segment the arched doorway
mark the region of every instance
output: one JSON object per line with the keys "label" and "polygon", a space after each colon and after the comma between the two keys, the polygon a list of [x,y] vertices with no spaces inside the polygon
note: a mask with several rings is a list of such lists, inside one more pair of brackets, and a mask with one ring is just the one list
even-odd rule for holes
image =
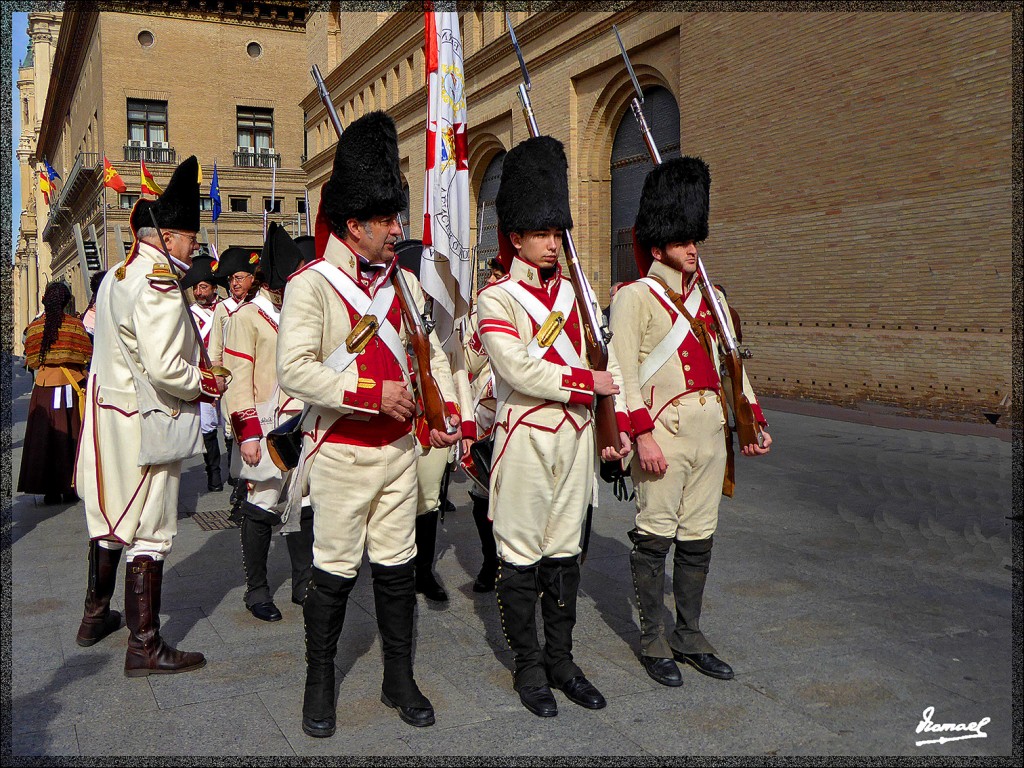
{"label": "arched doorway", "polygon": [[[615,136],[611,156],[611,274],[612,283],[632,281],[639,278],[632,246],[632,228],[635,221],[644,180],[653,166],[642,135],[631,109],[627,109],[620,120]],[[680,121],[678,105],[670,91],[662,86],[653,86],[644,90],[644,115],[663,160],[680,157]]]}
{"label": "arched doorway", "polygon": [[[495,201],[499,187],[505,152],[501,151],[492,158],[485,171],[477,198],[477,214],[480,227],[477,254],[477,289],[485,285],[490,273],[487,262],[498,255],[497,220]],[[483,217],[481,223],[479,217],[481,205],[483,208]]]}

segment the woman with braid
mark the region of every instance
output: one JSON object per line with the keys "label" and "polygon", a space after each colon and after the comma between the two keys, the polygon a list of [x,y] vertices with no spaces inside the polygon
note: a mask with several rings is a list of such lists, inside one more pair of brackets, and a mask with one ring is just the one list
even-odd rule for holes
{"label": "woman with braid", "polygon": [[44,313],[28,326],[25,345],[26,367],[35,372],[35,385],[31,395],[18,488],[18,492],[44,495],[44,504],[74,503],[79,499],[73,488],[73,473],[83,411],[85,382],[93,345],[80,319],[64,312],[73,297],[70,289],[64,282],[53,282],[46,289],[43,297]]}

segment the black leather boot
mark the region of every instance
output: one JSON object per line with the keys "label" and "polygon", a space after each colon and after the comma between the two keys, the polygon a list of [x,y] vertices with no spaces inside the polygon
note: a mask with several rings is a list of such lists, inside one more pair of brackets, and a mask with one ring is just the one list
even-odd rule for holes
{"label": "black leather boot", "polygon": [[202,667],[207,663],[202,653],[178,651],[164,642],[159,633],[159,615],[164,561],[156,561],[148,556],[140,556],[126,564],[125,598],[126,622],[130,633],[124,668],[126,677],[140,677],[152,674],[170,674],[191,671]]}
{"label": "black leather boot", "polygon": [[238,484],[238,478],[231,475],[231,469],[230,471],[232,453],[233,439],[230,437],[225,437],[226,456],[227,456],[229,468],[228,471],[228,477],[227,484],[233,487]]}
{"label": "black leather boot", "polygon": [[381,700],[386,705],[397,710],[402,720],[410,725],[421,727],[433,725],[435,721],[434,711],[428,699],[419,690],[413,676],[412,651],[412,636],[416,601],[415,580],[415,566],[413,561],[391,567],[371,562],[375,607],[383,651],[384,671]]}
{"label": "black leather boot", "polygon": [[480,540],[483,562],[480,570],[472,586],[473,591],[479,593],[486,593],[494,590],[498,567],[498,559],[495,540],[493,533],[493,523],[488,518],[489,500],[470,495],[473,500],[473,507],[472,512]]}
{"label": "black leather boot", "polygon": [[500,559],[496,584],[497,598],[503,633],[514,655],[513,687],[519,694],[522,705],[539,717],[552,717],[557,715],[557,705],[550,689],[542,661],[542,651],[538,640],[535,615],[535,610],[538,597],[538,565],[517,566]]}
{"label": "black leather boot", "polygon": [[343,578],[312,567],[309,588],[303,607],[307,668],[303,703],[302,730],[309,736],[320,738],[332,736],[336,729],[335,680],[335,659],[338,641],[343,627],[349,595],[358,577]]}
{"label": "black leather boot", "polygon": [[281,522],[279,516],[248,502],[243,502],[242,508],[243,516],[240,527],[240,536],[242,552],[242,561],[246,583],[245,604],[249,611],[258,619],[270,622],[281,620],[282,616],[272,599],[267,579],[267,563],[273,527]]}
{"label": "black leather boot", "polygon": [[735,675],[730,666],[716,657],[714,648],[701,632],[699,625],[706,579],[710,564],[713,537],[701,540],[677,541],[674,559],[673,587],[676,607],[676,626],[670,641],[676,660],[689,664],[708,676],[723,679],[730,679]]}
{"label": "black leather boot", "polygon": [[82,621],[76,637],[76,644],[88,648],[121,627],[121,613],[110,609],[110,603],[116,584],[116,577],[122,549],[107,549],[100,546],[98,541],[90,541],[88,558],[89,567],[87,593]]}
{"label": "black leather boot", "polygon": [[218,492],[223,490],[223,484],[220,465],[221,457],[218,434],[216,430],[211,432],[203,433],[204,455],[205,466],[208,482],[208,490],[212,492]]}
{"label": "black leather boot", "polygon": [[444,589],[437,581],[433,571],[437,527],[439,511],[435,510],[416,517],[416,531],[415,535],[417,550],[415,557],[415,591],[424,595],[427,599],[438,602],[445,602],[449,599]]}
{"label": "black leather boot", "polygon": [[289,533],[285,535],[292,568],[292,602],[298,605],[302,605],[306,597],[310,580],[313,561],[313,507],[308,505],[301,508],[300,531]]}
{"label": "black leather boot", "polygon": [[582,671],[574,662],[572,654],[573,641],[572,634],[577,619],[577,597],[580,580],[580,568],[577,556],[561,558],[542,558],[539,564],[540,583],[542,588],[541,603],[545,639],[544,662],[548,678],[553,686],[563,691],[572,702],[590,709],[600,709],[606,705],[605,699],[596,688],[587,680]]}
{"label": "black leather boot", "polygon": [[640,658],[643,667],[654,680],[666,686],[675,687],[682,684],[682,677],[673,659],[673,653],[664,634],[662,623],[662,614],[664,610],[665,563],[674,539],[643,533],[634,528],[627,534],[635,546],[630,554],[630,564],[637,602],[641,629]]}

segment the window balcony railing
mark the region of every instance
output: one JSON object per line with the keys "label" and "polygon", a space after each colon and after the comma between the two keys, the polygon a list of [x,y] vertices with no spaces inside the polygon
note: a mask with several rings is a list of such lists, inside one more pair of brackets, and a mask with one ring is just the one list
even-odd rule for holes
{"label": "window balcony railing", "polygon": [[151,163],[176,163],[176,153],[175,149],[162,143],[155,146],[145,144],[141,142],[129,142],[124,148],[124,161],[129,162],[143,161]]}
{"label": "window balcony railing", "polygon": [[234,164],[237,167],[256,168],[267,168],[280,167],[281,163],[281,157],[280,153],[276,153],[271,149],[261,148],[253,151],[248,151],[248,149],[242,149],[234,151]]}

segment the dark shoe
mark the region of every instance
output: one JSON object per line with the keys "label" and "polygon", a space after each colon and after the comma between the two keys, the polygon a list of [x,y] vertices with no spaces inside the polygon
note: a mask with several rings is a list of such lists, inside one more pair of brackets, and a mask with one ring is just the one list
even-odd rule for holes
{"label": "dark shoe", "polygon": [[278,621],[282,619],[282,615],[279,610],[273,602],[269,601],[247,607],[254,617],[263,621],[270,622]]}
{"label": "dark shoe", "polygon": [[559,688],[571,701],[583,707],[590,709],[600,709],[605,707],[607,702],[601,693],[584,676],[580,675],[571,679]]}
{"label": "dark shoe", "polygon": [[429,600],[436,602],[447,602],[449,599],[447,593],[437,581],[432,573],[428,571],[424,572],[417,571],[416,577],[415,588],[416,592],[422,594]]}
{"label": "dark shoe", "polygon": [[727,680],[734,678],[734,671],[728,664],[719,659],[713,654],[702,653],[694,654],[683,654],[675,653],[676,660],[689,664],[703,674],[719,679]]}
{"label": "dark shoe", "polygon": [[43,500],[44,505],[56,505],[62,503],[62,495],[58,493],[56,494],[45,494]]}
{"label": "dark shoe", "polygon": [[302,722],[302,730],[307,735],[316,738],[324,738],[332,736],[336,730],[336,718],[332,717],[322,720],[315,720],[303,715]]}
{"label": "dark shoe", "polygon": [[683,685],[683,680],[680,672],[673,659],[657,658],[641,655],[640,660],[643,667],[650,677],[660,684],[671,687],[677,687]]}
{"label": "dark shoe", "polygon": [[227,482],[228,485],[234,487],[238,486],[238,479],[229,475]]}
{"label": "dark shoe", "polygon": [[221,457],[217,430],[203,434],[205,468],[208,480],[208,491],[223,491],[223,484],[220,465]]}
{"label": "dark shoe", "polygon": [[524,686],[518,691],[522,704],[532,713],[539,717],[553,717],[557,715],[557,703],[549,687],[545,686],[536,687],[532,686]]}
{"label": "dark shoe", "polygon": [[208,491],[215,492],[220,492],[224,490],[224,487],[223,483],[219,483],[215,484],[208,480]]}
{"label": "dark shoe", "polygon": [[121,627],[121,613],[110,609],[110,601],[115,588],[117,571],[122,549],[107,549],[99,546],[98,542],[92,541],[89,546],[89,567],[88,584],[82,621],[76,637],[76,643],[82,647],[90,647]]}
{"label": "dark shoe", "polygon": [[63,503],[68,504],[77,503],[80,499],[76,492],[71,492],[62,494],[62,499]]}
{"label": "dark shoe", "polygon": [[386,694],[382,693],[381,698],[382,703],[389,707],[397,710],[400,717],[403,721],[416,727],[425,727],[433,725],[435,721],[434,711],[432,707],[423,708],[417,707],[406,707],[400,706],[394,703],[388,698]]}
{"label": "dark shoe", "polygon": [[494,591],[495,587],[497,566],[496,565],[492,568],[485,564],[475,579],[471,589],[477,593],[488,593]]}

